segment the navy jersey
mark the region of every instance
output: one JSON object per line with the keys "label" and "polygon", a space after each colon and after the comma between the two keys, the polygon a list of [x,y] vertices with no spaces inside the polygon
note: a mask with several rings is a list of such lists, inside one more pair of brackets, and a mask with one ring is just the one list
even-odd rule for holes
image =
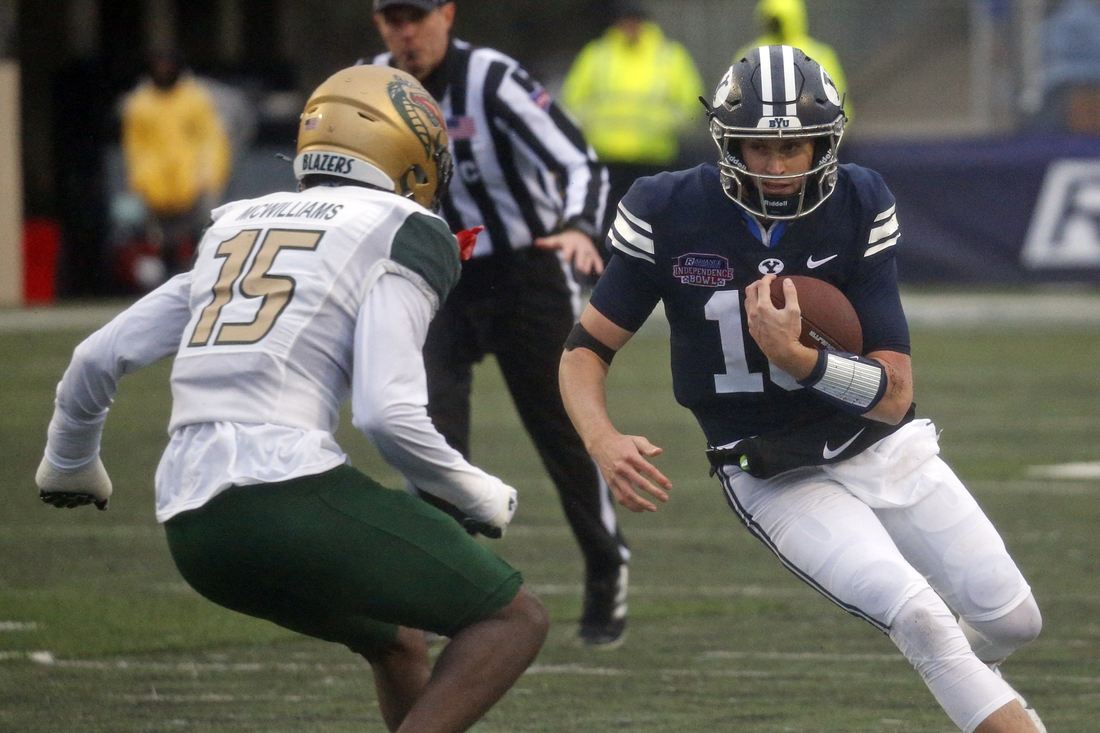
{"label": "navy jersey", "polygon": [[717,169],[710,164],[638,180],[623,199],[607,241],[614,255],[590,298],[593,307],[620,327],[635,332],[661,300],[671,328],[671,361],[675,399],[694,413],[711,445],[721,445],[838,411],[769,363],[748,331],[744,307],[744,288],[765,274],[810,276],[827,281],[839,288],[853,304],[862,325],[865,353],[882,349],[909,354],[909,335],[897,288],[895,250],[900,238],[892,195],[878,173],[853,165],[841,165],[834,193],[815,211],[789,223],[769,249],[754,235],[741,209],[723,193]]}

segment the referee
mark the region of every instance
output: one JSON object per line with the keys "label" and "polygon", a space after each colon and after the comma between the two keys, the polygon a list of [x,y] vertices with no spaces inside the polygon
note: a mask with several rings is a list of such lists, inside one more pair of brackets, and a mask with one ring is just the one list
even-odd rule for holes
{"label": "referee", "polygon": [[430,326],[424,351],[428,383],[429,415],[450,444],[469,457],[472,366],[490,352],[495,355],[520,417],[558,491],[565,515],[585,558],[586,578],[584,603],[578,634],[583,644],[607,648],[621,644],[625,628],[628,549],[617,524],[611,494],[564,410],[557,379],[561,350],[579,312],[579,289],[571,271],[597,276],[604,267],[594,241],[607,197],[607,175],[578,129],[545,90],[508,55],[450,38],[456,5],[445,0],[374,0],[374,20],[389,52],[375,57],[371,63],[394,66],[412,74],[442,104],[456,169],[442,211],[453,232],[483,226],[471,259],[464,263],[461,279]]}

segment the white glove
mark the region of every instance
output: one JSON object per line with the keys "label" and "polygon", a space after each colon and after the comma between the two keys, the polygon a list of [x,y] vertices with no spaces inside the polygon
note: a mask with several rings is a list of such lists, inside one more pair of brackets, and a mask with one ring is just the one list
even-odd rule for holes
{"label": "white glove", "polygon": [[65,472],[56,468],[44,457],[39,466],[35,477],[41,500],[58,508],[73,508],[93,503],[100,510],[106,510],[109,498],[113,490],[111,481],[99,457],[97,455],[92,461],[76,471]]}
{"label": "white glove", "polygon": [[486,521],[474,518],[444,499],[414,487],[415,493],[423,500],[448,514],[458,521],[470,535],[480,534],[492,539],[498,539],[504,536],[508,525],[514,516],[518,503],[518,495],[515,489],[492,476],[502,506],[492,518]]}
{"label": "white glove", "polygon": [[[503,537],[509,524],[514,516],[518,505],[518,495],[516,490],[512,487],[502,483],[502,486],[505,492],[506,500],[498,513],[487,523],[487,527],[492,528],[500,532],[495,538]],[[494,535],[484,529],[480,529],[481,533],[489,537]]]}

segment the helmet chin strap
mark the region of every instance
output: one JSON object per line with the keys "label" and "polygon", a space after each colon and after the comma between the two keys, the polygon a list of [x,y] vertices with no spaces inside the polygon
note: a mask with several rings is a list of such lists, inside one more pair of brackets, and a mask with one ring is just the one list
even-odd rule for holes
{"label": "helmet chin strap", "polygon": [[[741,187],[740,196],[731,196],[734,200],[745,208],[750,214],[768,219],[783,220],[790,220],[800,215],[802,206],[805,200],[807,181],[803,179],[800,190],[796,193],[786,196],[770,196],[764,193],[755,183],[750,174],[744,174],[748,179]],[[753,206],[748,205],[749,200],[753,202]],[[731,193],[727,187],[727,194]]]}
{"label": "helmet chin strap", "polygon": [[789,216],[797,210],[802,197],[801,195],[794,195],[783,197],[764,197],[764,211],[768,214],[768,218],[773,218]]}

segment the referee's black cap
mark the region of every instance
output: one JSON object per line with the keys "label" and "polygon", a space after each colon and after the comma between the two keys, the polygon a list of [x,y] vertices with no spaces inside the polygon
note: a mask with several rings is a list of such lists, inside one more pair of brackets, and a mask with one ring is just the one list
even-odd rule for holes
{"label": "referee's black cap", "polygon": [[408,6],[413,7],[428,13],[444,5],[451,0],[373,0],[373,9],[376,14],[390,7],[401,6]]}

